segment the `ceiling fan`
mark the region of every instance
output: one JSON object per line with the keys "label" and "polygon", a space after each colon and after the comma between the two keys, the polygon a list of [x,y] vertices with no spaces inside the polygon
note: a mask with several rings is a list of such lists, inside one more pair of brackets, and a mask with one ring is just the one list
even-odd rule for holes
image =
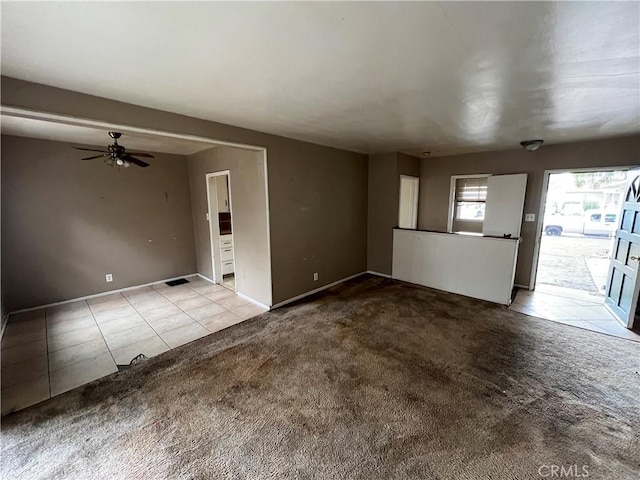
{"label": "ceiling fan", "polygon": [[76,149],[85,151],[100,152],[100,155],[96,155],[84,158],[81,160],[91,160],[104,157],[104,162],[110,166],[122,166],[127,168],[132,164],[142,167],[148,167],[150,164],[135,157],[156,158],[152,155],[147,153],[135,152],[127,153],[125,147],[118,144],[117,140],[123,135],[118,132],[109,132],[109,136],[114,139],[114,143],[108,146],[106,151],[94,149],[78,147],[72,147]]}

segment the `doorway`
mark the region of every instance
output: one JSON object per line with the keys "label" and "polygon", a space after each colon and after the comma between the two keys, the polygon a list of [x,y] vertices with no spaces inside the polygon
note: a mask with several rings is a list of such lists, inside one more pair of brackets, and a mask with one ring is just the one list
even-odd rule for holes
{"label": "doorway", "polygon": [[235,292],[236,288],[235,267],[235,253],[233,237],[233,222],[230,171],[224,171],[211,173],[206,175],[207,182],[208,216],[210,231],[213,281]]}
{"label": "doorway", "polygon": [[547,172],[546,196],[542,213],[542,230],[539,237],[539,248],[534,288],[561,292],[567,296],[586,297],[599,303],[603,302],[613,242],[612,238],[617,228],[620,210],[629,180],[627,170]]}
{"label": "doorway", "polygon": [[[640,216],[637,201],[634,205],[627,199],[632,197],[634,181],[640,184],[638,173],[628,169],[621,168],[608,170],[600,169],[545,172],[541,218],[539,222],[538,242],[532,278],[533,291],[520,290],[514,302],[513,309],[528,314],[634,340],[640,341],[640,335],[630,330],[632,323],[625,321],[609,306],[605,306],[605,298],[609,297],[609,303],[616,299],[626,307],[626,313],[637,310],[637,284],[634,283],[636,290],[631,289],[631,277],[635,280],[638,267],[637,257],[627,237],[632,236],[634,226],[640,233]],[[625,262],[612,270],[612,266],[622,254]],[[625,291],[623,282],[616,282],[624,271],[627,287]],[[640,234],[635,237],[640,241]]]}

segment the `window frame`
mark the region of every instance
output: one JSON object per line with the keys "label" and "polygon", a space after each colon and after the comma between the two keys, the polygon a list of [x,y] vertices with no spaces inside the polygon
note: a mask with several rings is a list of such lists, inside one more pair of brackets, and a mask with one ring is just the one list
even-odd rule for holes
{"label": "window frame", "polygon": [[[448,219],[447,230],[449,233],[453,233],[453,225],[455,217],[456,209],[456,186],[457,180],[461,179],[478,178],[487,178],[491,176],[491,174],[468,174],[464,175],[451,175],[450,188],[449,204]],[[483,220],[465,220],[468,221],[472,221],[483,222]]]}

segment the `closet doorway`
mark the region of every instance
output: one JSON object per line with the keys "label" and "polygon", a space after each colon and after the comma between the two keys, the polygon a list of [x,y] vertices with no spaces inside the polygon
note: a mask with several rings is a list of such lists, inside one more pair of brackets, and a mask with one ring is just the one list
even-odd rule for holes
{"label": "closet doorway", "polygon": [[230,175],[229,170],[207,174],[208,219],[210,230],[212,265],[215,282],[236,292],[235,267],[235,256],[233,236],[233,222]]}

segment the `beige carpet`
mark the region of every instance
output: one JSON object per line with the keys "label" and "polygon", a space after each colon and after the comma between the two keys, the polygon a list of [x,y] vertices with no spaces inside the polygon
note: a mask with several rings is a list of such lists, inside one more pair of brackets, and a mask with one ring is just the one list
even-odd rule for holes
{"label": "beige carpet", "polygon": [[496,305],[373,277],[365,276],[298,304],[266,314],[161,355],[126,372],[115,374],[2,419],[2,478],[39,479],[65,478],[126,479],[194,478],[309,479],[548,479],[553,465],[601,479],[638,478],[640,470],[640,381],[639,370],[640,344],[521,315]]}

